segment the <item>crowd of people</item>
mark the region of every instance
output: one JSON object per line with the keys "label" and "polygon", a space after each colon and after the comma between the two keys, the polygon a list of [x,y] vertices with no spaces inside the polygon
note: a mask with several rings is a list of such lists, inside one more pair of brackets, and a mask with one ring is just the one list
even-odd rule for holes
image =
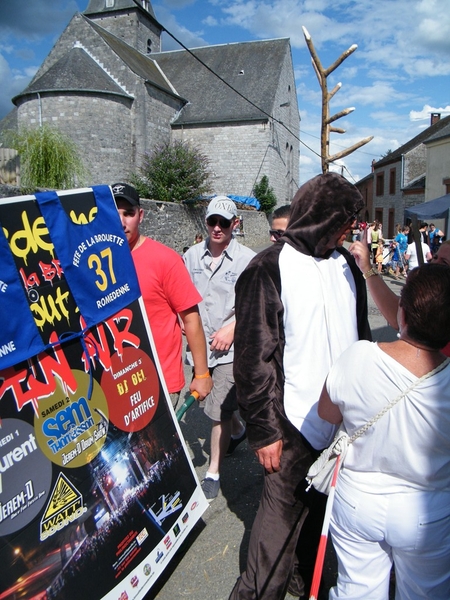
{"label": "crowd of people", "polygon": [[[357,223],[352,231],[352,242],[359,241],[367,244],[369,251],[372,255],[373,264],[377,267],[379,274],[391,275],[396,279],[407,276],[408,269],[413,269],[419,265],[419,259],[417,255],[417,248],[412,229],[409,225],[396,224],[394,239],[383,239],[382,224],[377,220],[371,223],[362,221]],[[429,262],[437,253],[445,239],[445,234],[432,223],[421,222],[419,226],[419,238],[418,242],[421,248],[421,253],[425,261]]]}
{"label": "crowd of people", "polygon": [[[310,466],[333,438],[338,422],[351,434],[385,406],[388,412],[350,447],[338,482],[331,531],[338,559],[338,578],[329,598],[387,599],[390,569],[395,564],[398,599],[450,599],[450,369],[446,355],[450,348],[450,244],[433,225],[421,227],[422,249],[426,264],[417,268],[409,227],[399,227],[390,249],[389,269],[395,277],[408,274],[400,299],[383,281],[384,245],[381,223],[366,224],[357,221],[365,202],[357,188],[340,175],[328,173],[313,178],[299,189],[290,205],[275,210],[269,233],[271,244],[256,255],[232,236],[238,221],[235,203],[225,196],[215,197],[208,205],[206,216],[207,239],[197,239],[182,257],[140,233],[143,212],[137,192],[125,183],[111,186],[136,267],[166,385],[175,408],[183,385],[181,332],[185,332],[188,346],[187,359],[194,369],[189,389],[197,391],[211,425],[211,458],[201,487],[210,501],[220,492],[220,468],[223,458],[246,439],[264,469],[264,485],[249,544],[247,564],[231,592],[230,600],[278,600],[288,593],[301,598],[308,598],[327,497],[307,486],[305,477]],[[368,319],[367,289],[390,325],[398,331],[398,340],[390,344],[373,344]],[[351,236],[352,242],[348,249],[343,244]]]}

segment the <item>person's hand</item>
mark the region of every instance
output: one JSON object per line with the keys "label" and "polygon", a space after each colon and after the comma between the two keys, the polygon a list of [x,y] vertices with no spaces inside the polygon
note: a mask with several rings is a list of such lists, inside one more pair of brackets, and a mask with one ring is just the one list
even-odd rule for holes
{"label": "person's hand", "polygon": [[200,402],[210,393],[213,387],[213,381],[211,377],[201,378],[196,378],[194,377],[190,384],[189,388],[191,392],[197,392],[198,396],[197,400]]}
{"label": "person's hand", "polygon": [[235,321],[221,328],[210,336],[211,340],[210,349],[223,352],[228,351],[234,340]]}
{"label": "person's hand", "polygon": [[367,245],[359,241],[356,241],[350,245],[349,250],[354,257],[357,264],[362,273],[366,273],[372,268],[371,262],[371,258],[368,249]]}
{"label": "person's hand", "polygon": [[269,445],[259,449],[255,452],[260,463],[268,473],[273,473],[279,471],[281,467],[280,461],[282,453],[282,449],[283,445],[282,440],[277,440],[277,441]]}

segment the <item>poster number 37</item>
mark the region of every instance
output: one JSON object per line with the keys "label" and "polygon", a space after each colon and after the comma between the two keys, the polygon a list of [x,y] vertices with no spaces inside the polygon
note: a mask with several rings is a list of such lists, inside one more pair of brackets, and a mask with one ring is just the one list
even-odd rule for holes
{"label": "poster number 37", "polygon": [[97,186],[87,189],[0,200],[0,565],[0,600],[20,598],[73,600],[81,598],[127,600],[143,598],[207,506],[168,399],[144,310],[133,263],[109,186]]}

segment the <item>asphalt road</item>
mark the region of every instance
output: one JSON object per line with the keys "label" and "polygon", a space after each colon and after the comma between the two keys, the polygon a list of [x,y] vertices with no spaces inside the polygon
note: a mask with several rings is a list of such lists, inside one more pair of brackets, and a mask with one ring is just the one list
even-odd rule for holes
{"label": "asphalt road", "polygon": [[[196,600],[226,600],[238,576],[245,567],[248,544],[251,528],[259,502],[263,479],[262,469],[245,441],[231,457],[225,459],[221,472],[221,491],[174,557],[147,596],[145,600],[181,600],[185,598]],[[199,480],[203,478],[208,464],[210,425],[201,408],[195,405],[183,416],[181,428],[191,455]],[[369,297],[369,319],[374,339],[378,341],[391,341],[395,339],[395,331],[389,327]],[[320,599],[327,597],[327,589],[335,582],[336,572],[334,556],[329,542],[324,571],[325,593]],[[404,280],[397,281],[390,277],[385,277],[389,287],[398,294],[404,284]],[[288,594],[287,599],[294,598]]]}

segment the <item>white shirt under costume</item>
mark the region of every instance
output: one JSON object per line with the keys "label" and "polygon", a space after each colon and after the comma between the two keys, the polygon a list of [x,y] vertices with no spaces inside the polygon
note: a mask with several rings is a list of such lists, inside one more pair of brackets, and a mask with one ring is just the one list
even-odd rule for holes
{"label": "white shirt under costume", "polygon": [[[354,485],[361,491],[373,494],[418,491],[450,491],[450,364],[444,369],[423,381],[389,410],[371,427],[349,447],[340,477]],[[345,429],[350,435],[373,417],[386,405],[395,399],[418,378],[380,348],[377,344],[360,340],[344,353],[331,370],[327,380],[327,388],[331,399],[342,411]]]}
{"label": "white shirt under costume", "polygon": [[337,358],[354,342],[358,340],[356,312],[356,286],[349,265],[343,256],[335,251],[326,260],[306,255],[286,244],[280,253],[279,266],[282,284],[281,297],[284,309],[285,346],[283,360],[285,377],[284,396],[284,408],[289,419],[315,449],[321,450],[329,444],[336,428],[318,416],[317,405],[327,374]]}

